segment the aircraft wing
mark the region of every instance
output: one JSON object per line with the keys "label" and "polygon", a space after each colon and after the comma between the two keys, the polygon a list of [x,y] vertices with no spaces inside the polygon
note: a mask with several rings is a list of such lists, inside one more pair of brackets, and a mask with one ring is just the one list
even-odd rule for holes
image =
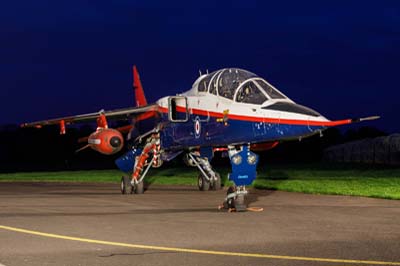
{"label": "aircraft wing", "polygon": [[39,127],[47,125],[56,125],[62,123],[69,124],[81,122],[94,121],[102,114],[104,114],[106,118],[117,120],[115,119],[127,119],[136,116],[148,113],[149,114],[156,112],[158,105],[156,104],[152,104],[150,105],[132,108],[128,108],[112,110],[108,111],[101,110],[98,112],[77,115],[45,120],[38,121],[27,123],[23,123],[20,127]]}

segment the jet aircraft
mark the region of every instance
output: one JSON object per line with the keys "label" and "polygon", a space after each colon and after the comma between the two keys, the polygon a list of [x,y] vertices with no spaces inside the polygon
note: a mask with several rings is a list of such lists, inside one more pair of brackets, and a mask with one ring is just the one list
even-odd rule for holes
{"label": "jet aircraft", "polygon": [[[240,211],[246,209],[245,196],[248,192],[245,187],[255,180],[258,155],[253,151],[271,149],[283,141],[299,139],[317,134],[330,127],[380,118],[376,116],[362,118],[331,121],[316,111],[296,103],[264,79],[251,72],[237,68],[226,68],[202,75],[196,80],[188,91],[172,96],[164,96],[152,104],[148,105],[136,67],[133,66],[133,84],[136,102],[136,107],[71,116],[23,124],[22,127],[40,127],[46,125],[59,125],[61,134],[65,134],[67,124],[96,120],[98,129],[82,141],[88,142],[82,149],[89,147],[103,154],[115,154],[123,148],[125,140],[122,134],[127,133],[128,151],[116,160],[116,165],[130,176],[121,177],[121,193],[144,193],[143,180],[151,167],[159,167],[165,161],[169,161],[183,153],[184,162],[199,169],[198,188],[203,191],[211,189],[217,190],[221,188],[221,177],[210,164],[215,151],[227,151],[233,171],[227,177],[235,183],[235,188],[229,190],[224,202],[226,207],[233,207]],[[108,127],[108,120],[128,120],[130,125],[114,129]]]}

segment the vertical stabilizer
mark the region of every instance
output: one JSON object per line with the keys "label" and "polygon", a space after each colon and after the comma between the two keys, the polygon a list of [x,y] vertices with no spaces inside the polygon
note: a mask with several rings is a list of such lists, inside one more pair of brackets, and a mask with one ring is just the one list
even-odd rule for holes
{"label": "vertical stabilizer", "polygon": [[135,65],[133,67],[133,89],[134,89],[136,105],[137,107],[142,106],[146,106],[147,104],[147,102],[140,79],[139,74]]}

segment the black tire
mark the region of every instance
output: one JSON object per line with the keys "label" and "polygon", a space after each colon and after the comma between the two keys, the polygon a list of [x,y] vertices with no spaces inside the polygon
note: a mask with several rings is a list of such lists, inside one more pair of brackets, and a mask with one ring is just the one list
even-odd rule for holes
{"label": "black tire", "polygon": [[203,176],[204,175],[200,173],[198,177],[198,187],[200,191],[205,191],[209,190],[210,186],[210,182]]}
{"label": "black tire", "polygon": [[245,202],[245,195],[241,194],[239,194],[235,199],[234,203],[236,211],[240,212],[242,211],[246,211],[247,207],[246,203]]}
{"label": "black tire", "polygon": [[132,194],[133,190],[133,188],[131,184],[130,179],[128,176],[122,176],[121,181],[121,187],[120,185],[121,193],[124,194]]}
{"label": "black tire", "polygon": [[[229,198],[228,200],[224,202],[224,208],[229,209],[234,209],[235,207],[235,199],[233,198]],[[235,192],[236,190],[235,186],[230,186],[227,191],[227,197],[230,194]]]}
{"label": "black tire", "polygon": [[135,191],[134,189],[135,194],[143,194],[144,192],[144,183],[143,181],[138,183],[135,185]]}
{"label": "black tire", "polygon": [[216,181],[215,179],[212,185],[212,189],[215,190],[221,190],[222,187],[221,182],[221,178],[219,173],[215,173],[216,177]]}

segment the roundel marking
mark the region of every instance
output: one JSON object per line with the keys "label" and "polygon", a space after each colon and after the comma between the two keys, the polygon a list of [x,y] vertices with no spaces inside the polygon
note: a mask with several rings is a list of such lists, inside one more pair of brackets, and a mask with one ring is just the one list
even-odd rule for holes
{"label": "roundel marking", "polygon": [[200,118],[197,116],[196,116],[194,125],[195,137],[195,138],[199,138],[200,136],[201,131],[201,127]]}

